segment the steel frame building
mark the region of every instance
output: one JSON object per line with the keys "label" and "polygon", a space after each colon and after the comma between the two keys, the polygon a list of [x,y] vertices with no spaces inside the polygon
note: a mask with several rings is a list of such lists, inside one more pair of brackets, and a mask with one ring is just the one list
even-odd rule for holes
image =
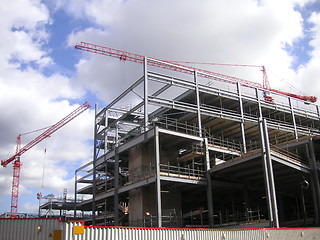
{"label": "steel frame building", "polygon": [[[116,225],[155,227],[205,227],[234,226],[248,223],[273,227],[296,226],[318,226],[320,210],[319,166],[320,152],[320,117],[319,106],[283,95],[273,93],[274,102],[264,100],[265,90],[179,66],[174,66],[174,69],[181,68],[179,72],[170,70],[173,65],[164,61],[160,64],[168,64],[168,69],[161,69],[156,67],[158,60],[145,58],[143,69],[143,76],[105,107],[100,110],[96,107],[94,135],[94,154],[93,161],[76,170],[75,199],[81,194],[88,195],[88,199],[76,204],[76,209],[81,209],[84,214],[84,219],[88,225]],[[134,106],[123,108],[127,103],[132,101],[132,96],[138,97],[139,101]],[[153,62],[151,68],[147,62]]]}

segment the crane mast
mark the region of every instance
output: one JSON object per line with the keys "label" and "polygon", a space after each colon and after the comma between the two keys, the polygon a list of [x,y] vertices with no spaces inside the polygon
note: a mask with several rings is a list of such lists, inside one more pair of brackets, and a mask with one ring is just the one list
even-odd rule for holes
{"label": "crane mast", "polygon": [[20,183],[20,172],[22,164],[20,161],[20,156],[27,151],[40,142],[44,139],[49,137],[55,132],[62,127],[82,113],[86,110],[91,107],[89,103],[85,102],[76,109],[55,124],[50,127],[45,131],[39,135],[23,147],[21,149],[21,135],[23,134],[18,135],[17,139],[17,143],[16,152],[13,156],[6,160],[1,160],[1,166],[6,167],[9,163],[13,162],[13,178],[12,184],[11,207],[11,217],[15,219],[18,208],[19,185]]}
{"label": "crane mast", "polygon": [[[192,74],[197,71],[200,76],[210,79],[226,82],[238,82],[249,87],[256,88],[264,90],[266,94],[265,99],[267,101],[272,102],[273,100],[269,93],[271,92],[283,95],[302,100],[308,102],[316,102],[317,98],[314,96],[305,96],[272,89],[270,87],[264,66],[260,66],[263,73],[263,85],[258,83],[239,78],[205,70],[183,65],[174,62],[156,59],[152,58],[148,58],[146,63],[150,66],[153,66],[171,70],[185,73]],[[97,45],[85,42],[81,42],[75,45],[76,49],[93,53],[108,56],[114,57],[124,61],[129,61],[139,63],[143,63],[145,58],[144,56],[124,51],[102,46]]]}

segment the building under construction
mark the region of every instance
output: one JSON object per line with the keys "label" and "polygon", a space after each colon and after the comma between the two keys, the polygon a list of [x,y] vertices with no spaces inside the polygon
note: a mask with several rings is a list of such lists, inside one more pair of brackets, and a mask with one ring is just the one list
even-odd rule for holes
{"label": "building under construction", "polygon": [[[93,161],[76,170],[75,199],[82,195],[87,195],[86,200],[76,203],[77,215],[81,209],[86,225],[104,225],[154,227],[239,227],[243,224],[253,224],[257,226],[283,227],[304,226],[319,226],[320,204],[319,172],[320,146],[320,117],[319,106],[306,101],[302,97],[266,89],[235,78],[148,58],[143,59],[143,76],[105,107],[96,109],[94,135],[94,156]],[[139,101],[131,107],[123,107],[132,100],[132,96],[138,97]]]}

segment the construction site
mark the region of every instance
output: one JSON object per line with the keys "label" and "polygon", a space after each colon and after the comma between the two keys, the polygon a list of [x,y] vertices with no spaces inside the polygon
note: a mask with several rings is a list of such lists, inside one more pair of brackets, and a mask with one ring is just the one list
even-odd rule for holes
{"label": "construction site", "polygon": [[[76,203],[75,216],[81,212],[86,225],[154,227],[202,227],[225,227],[240,228],[244,226],[287,227],[319,226],[320,202],[319,173],[320,145],[320,117],[319,106],[314,104],[316,98],[279,91],[270,88],[264,67],[262,67],[263,84],[247,81],[242,79],[113,49],[82,42],[76,46],[77,49],[142,64],[143,75],[106,106],[96,106],[94,133],[94,156],[92,161],[76,170],[75,199],[84,195],[89,196],[84,200]],[[131,100],[132,95],[139,96],[139,102],[129,108],[122,107]]]}
{"label": "construction site", "polygon": [[[60,210],[58,216],[66,216],[66,212],[72,212],[72,219],[83,220],[86,226],[117,226],[171,228],[236,228],[263,227],[277,228],[288,227],[316,227],[320,225],[320,187],[319,183],[320,155],[320,110],[315,97],[299,95],[273,89],[269,85],[265,69],[261,66],[263,84],[171,62],[154,59],[131,53],[82,42],[75,49],[142,64],[142,77],[130,80],[134,83],[106,106],[95,106],[93,160],[75,170],[75,194],[74,199],[47,197],[48,201],[39,207],[39,212],[45,210],[49,213],[54,210]],[[20,157],[17,149],[17,154],[1,164],[6,165]],[[140,100],[130,107],[125,107],[133,97]],[[76,113],[84,111],[91,106],[86,102]],[[67,123],[66,119],[60,127]]]}

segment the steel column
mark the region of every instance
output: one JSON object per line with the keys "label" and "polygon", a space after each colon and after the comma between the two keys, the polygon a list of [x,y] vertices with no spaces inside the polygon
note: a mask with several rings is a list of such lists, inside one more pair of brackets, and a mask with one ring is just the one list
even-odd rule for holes
{"label": "steel column", "polygon": [[244,126],[244,118],[243,105],[241,91],[240,85],[241,86],[239,82],[237,82],[237,89],[239,101],[239,105],[241,117],[241,121],[240,125],[242,138],[243,148],[243,152],[245,153],[247,152],[246,145],[245,131]]}
{"label": "steel column", "polygon": [[318,169],[317,165],[316,160],[314,149],[313,141],[311,138],[306,146],[307,150],[307,154],[310,167],[311,171],[311,186],[314,200],[315,216],[316,224],[320,225],[319,215],[320,217],[320,189],[319,178]]}
{"label": "steel column", "polygon": [[96,196],[96,170],[97,152],[97,133],[98,129],[97,124],[98,104],[96,102],[95,107],[95,113],[94,132],[94,140],[93,165],[93,174],[92,193],[92,225],[95,225],[95,221],[96,217],[95,218],[96,206],[96,202],[95,204]]}
{"label": "steel column", "polygon": [[119,225],[119,213],[118,209],[119,205],[119,198],[118,194],[119,186],[119,160],[118,141],[118,124],[116,124],[115,138],[116,143],[115,144],[115,155],[114,174],[114,182],[115,180],[114,187],[114,224],[115,226]]}
{"label": "steel column", "polygon": [[156,181],[157,207],[157,213],[158,227],[161,228],[162,226],[162,213],[161,194],[161,189],[160,170],[160,147],[159,134],[158,127],[155,127],[155,143],[154,141],[155,147],[155,158],[156,176]]}
{"label": "steel column", "polygon": [[[108,200],[106,197],[104,203],[105,203],[104,210],[105,214],[104,219],[105,225],[107,225],[107,206]],[[106,159],[105,160],[105,173],[107,176],[108,166],[107,167],[108,163]],[[104,188],[104,192],[107,192],[107,177],[105,180]]]}
{"label": "steel column", "polygon": [[269,215],[270,227],[278,228],[279,227],[279,223],[277,205],[275,188],[273,170],[272,166],[272,162],[270,152],[270,148],[266,121],[265,119],[259,118],[259,127],[261,138],[261,146],[263,165],[264,174],[267,199]]}
{"label": "steel column", "polygon": [[148,116],[148,66],[147,68],[148,62],[147,62],[148,60],[145,56],[144,58],[144,131],[147,131],[148,129],[148,121],[149,123]]}
{"label": "steel column", "polygon": [[[77,176],[78,168],[75,172],[75,181],[74,196],[75,201],[74,204],[74,218],[76,218],[77,204]],[[40,217],[40,203],[39,205],[39,219]],[[39,200],[40,202],[40,199]]]}
{"label": "steel column", "polygon": [[289,96],[288,98],[289,104],[291,112],[293,124],[294,130],[295,139],[298,139],[298,135],[297,130],[295,116],[294,111],[292,103],[292,100]]}
{"label": "steel column", "polygon": [[207,188],[207,196],[208,212],[209,226],[212,227],[213,227],[214,223],[213,214],[213,207],[212,188],[212,184],[210,172],[209,173],[210,167],[210,159],[208,145],[208,139],[204,137],[205,156],[206,164],[206,170]]}
{"label": "steel column", "polygon": [[263,117],[262,113],[260,100],[259,93],[257,88],[255,88],[257,102],[258,104],[259,113],[259,117],[262,118]]}
{"label": "steel column", "polygon": [[259,123],[258,121],[259,126],[261,142],[262,159],[264,176],[265,182],[265,187],[267,198],[267,202],[269,219],[269,223],[270,227],[272,227],[274,219],[272,208],[271,197],[271,193],[269,179],[266,154],[266,149],[264,139],[264,135],[262,119],[259,119]]}
{"label": "steel column", "polygon": [[272,161],[270,153],[270,149],[269,138],[268,134],[267,123],[265,119],[263,119],[264,138],[266,151],[268,170],[270,182],[271,192],[272,208],[274,219],[274,226],[272,227],[279,228],[279,224],[278,211],[276,195],[275,187],[273,170]]}
{"label": "steel column", "polygon": [[107,151],[108,153],[109,148],[108,137],[108,133],[110,130],[109,121],[108,122],[109,113],[106,109],[103,114],[105,118],[105,125],[103,130],[104,132],[104,156]]}
{"label": "steel column", "polygon": [[199,88],[198,84],[197,71],[194,71],[194,75],[195,89],[196,95],[197,111],[197,117],[199,132],[199,137],[202,137],[202,129],[201,116],[200,103],[200,99]]}

